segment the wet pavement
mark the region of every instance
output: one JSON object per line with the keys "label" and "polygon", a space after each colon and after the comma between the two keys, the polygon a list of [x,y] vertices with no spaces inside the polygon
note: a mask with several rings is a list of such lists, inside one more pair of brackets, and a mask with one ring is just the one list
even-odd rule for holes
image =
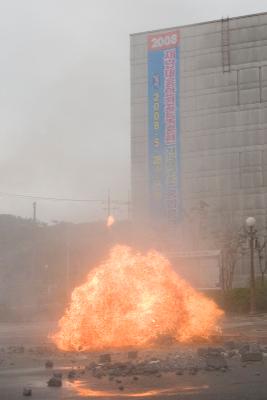
{"label": "wet pavement", "polygon": [[[229,399],[242,400],[267,400],[267,353],[264,353],[263,361],[257,362],[242,362],[239,354],[233,357],[227,357],[228,369],[210,370],[201,367],[193,374],[189,367],[185,367],[181,375],[173,371],[168,371],[157,374],[139,374],[137,378],[130,374],[110,380],[110,375],[94,377],[88,365],[99,362],[99,353],[68,353],[58,352],[50,343],[47,337],[55,328],[55,324],[44,322],[27,324],[0,324],[0,400],[14,400],[26,398],[22,394],[23,388],[28,387],[32,389],[32,399],[48,400],[53,399],[123,399],[130,398],[145,399],[149,398],[164,399],[225,400]],[[239,341],[255,341],[264,342],[267,337],[267,315],[262,316],[227,318],[223,323],[223,333],[227,338],[234,338]],[[186,352],[195,360],[198,345],[188,347],[175,346],[153,350],[140,351],[138,358],[142,360],[151,359],[161,359]],[[48,387],[47,382],[55,372],[63,374],[62,387]],[[125,362],[127,353],[123,352],[110,353],[114,361]],[[46,368],[44,363],[48,360],[52,360],[54,364],[53,368]],[[75,371],[75,379],[68,379],[68,373],[71,369]]]}

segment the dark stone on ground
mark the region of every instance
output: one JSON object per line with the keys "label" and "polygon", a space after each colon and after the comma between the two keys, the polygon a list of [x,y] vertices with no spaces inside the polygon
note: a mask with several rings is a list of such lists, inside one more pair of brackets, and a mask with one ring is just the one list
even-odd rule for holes
{"label": "dark stone on ground", "polygon": [[72,370],[70,371],[69,371],[68,375],[68,379],[74,379],[76,376],[76,371]]}
{"label": "dark stone on ground", "polygon": [[52,379],[51,377],[47,383],[49,387],[61,387],[62,385],[62,380],[60,378],[52,377]]}
{"label": "dark stone on ground", "polygon": [[47,360],[45,363],[45,367],[48,368],[53,368],[53,364],[54,365],[52,361],[51,360]]}
{"label": "dark stone on ground", "polygon": [[27,397],[32,396],[32,389],[30,388],[24,388],[23,391],[23,396],[29,396]]}
{"label": "dark stone on ground", "polygon": [[103,354],[99,356],[99,363],[110,363],[111,361],[111,355],[109,354]]}
{"label": "dark stone on ground", "polygon": [[244,344],[239,348],[239,352],[242,356],[243,353],[245,353],[249,352],[250,348],[250,345],[248,344]]}
{"label": "dark stone on ground", "polygon": [[233,341],[228,341],[224,343],[224,348],[228,350],[233,350],[237,348],[237,346],[235,342]]}
{"label": "dark stone on ground", "polygon": [[128,354],[128,358],[129,360],[133,360],[138,358],[138,351],[129,351]]}
{"label": "dark stone on ground", "polygon": [[199,357],[206,357],[210,355],[219,355],[225,352],[225,350],[223,348],[219,347],[206,347],[202,348],[198,348],[197,350],[197,353]]}
{"label": "dark stone on ground", "polygon": [[189,374],[192,375],[196,375],[198,371],[198,368],[194,367],[190,368],[189,369]]}
{"label": "dark stone on ground", "polygon": [[201,357],[205,357],[207,355],[208,351],[208,349],[206,348],[198,348],[197,351],[198,356]]}
{"label": "dark stone on ground", "polygon": [[57,378],[62,379],[62,373],[60,372],[54,372],[53,375],[56,379]]}
{"label": "dark stone on ground", "polygon": [[218,370],[222,368],[228,368],[227,362],[224,356],[223,356],[219,354],[209,354],[206,359],[206,366],[209,368],[213,369]]}
{"label": "dark stone on ground", "polygon": [[183,370],[177,370],[176,373],[176,375],[180,376],[183,375]]}
{"label": "dark stone on ground", "polygon": [[263,361],[263,356],[262,352],[246,352],[241,355],[241,361],[244,362],[250,362]]}
{"label": "dark stone on ground", "polygon": [[124,389],[124,385],[123,387],[122,385],[117,388],[121,391],[125,390]]}

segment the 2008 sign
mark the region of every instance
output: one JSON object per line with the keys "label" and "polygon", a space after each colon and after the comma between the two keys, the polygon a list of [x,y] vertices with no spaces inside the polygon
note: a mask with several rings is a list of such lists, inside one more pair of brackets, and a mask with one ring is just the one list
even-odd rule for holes
{"label": "2008 sign", "polygon": [[178,41],[178,37],[177,33],[173,33],[175,34],[165,36],[155,37],[151,38],[151,48],[155,49],[157,48],[168,47],[171,45],[176,45]]}

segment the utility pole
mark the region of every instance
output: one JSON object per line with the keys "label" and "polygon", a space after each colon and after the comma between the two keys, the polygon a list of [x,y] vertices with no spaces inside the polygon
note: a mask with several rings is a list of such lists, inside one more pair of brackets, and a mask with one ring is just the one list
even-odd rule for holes
{"label": "utility pole", "polygon": [[250,313],[253,314],[255,313],[255,277],[254,258],[254,254],[255,236],[254,231],[252,226],[249,227],[250,233],[249,232],[250,246],[250,263],[251,269],[250,267],[251,277],[251,284],[250,291],[251,289],[250,300]]}
{"label": "utility pole", "polygon": [[37,208],[37,204],[34,200],[33,205],[33,220],[34,224],[36,221],[36,216]]}
{"label": "utility pole", "polygon": [[130,191],[128,191],[128,198],[127,207],[128,221],[130,221],[131,215],[131,200]]}
{"label": "utility pole", "polygon": [[255,245],[256,233],[255,225],[256,221],[254,217],[248,217],[246,221],[248,237],[249,237],[250,253],[250,313],[252,316],[255,312],[255,294],[256,290],[255,277],[254,256],[254,249]]}
{"label": "utility pole", "polygon": [[32,251],[31,270],[31,277],[32,283],[34,280],[36,264],[36,234],[35,230],[36,226],[36,218],[37,204],[35,200],[32,205],[33,207],[33,216],[32,235]]}

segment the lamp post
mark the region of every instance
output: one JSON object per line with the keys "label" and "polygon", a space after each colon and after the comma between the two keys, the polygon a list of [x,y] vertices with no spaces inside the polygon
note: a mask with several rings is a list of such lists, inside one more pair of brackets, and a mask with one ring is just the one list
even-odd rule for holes
{"label": "lamp post", "polygon": [[250,255],[250,314],[254,314],[255,312],[255,277],[254,258],[254,250],[256,235],[256,231],[255,227],[256,221],[254,217],[248,217],[246,220],[247,231],[249,239]]}

